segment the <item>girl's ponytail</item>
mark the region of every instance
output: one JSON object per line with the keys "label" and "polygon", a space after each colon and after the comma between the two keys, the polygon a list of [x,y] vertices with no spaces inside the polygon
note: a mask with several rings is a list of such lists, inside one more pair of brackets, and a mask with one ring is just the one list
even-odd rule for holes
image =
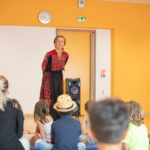
{"label": "girl's ponytail", "polygon": [[6,98],[5,94],[7,89],[8,89],[8,81],[4,76],[0,76],[0,110],[5,111],[4,106],[6,103],[7,98]]}

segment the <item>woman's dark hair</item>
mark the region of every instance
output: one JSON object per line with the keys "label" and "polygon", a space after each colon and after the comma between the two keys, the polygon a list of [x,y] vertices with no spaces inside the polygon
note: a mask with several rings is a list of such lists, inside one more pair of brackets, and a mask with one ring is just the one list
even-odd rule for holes
{"label": "woman's dark hair", "polygon": [[64,39],[64,46],[66,44],[66,40],[64,36],[62,35],[57,35],[54,40],[54,45],[59,37],[60,37]]}

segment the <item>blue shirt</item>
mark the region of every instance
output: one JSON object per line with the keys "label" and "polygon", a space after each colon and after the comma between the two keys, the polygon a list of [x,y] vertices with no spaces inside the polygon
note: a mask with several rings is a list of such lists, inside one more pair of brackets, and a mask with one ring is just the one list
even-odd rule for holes
{"label": "blue shirt", "polygon": [[79,137],[81,134],[81,126],[80,122],[72,118],[71,116],[67,115],[65,116],[63,116],[59,119],[53,122],[51,129],[51,136],[52,134],[55,138],[54,142],[55,142],[54,146],[54,150],[78,150],[77,145],[79,141]]}

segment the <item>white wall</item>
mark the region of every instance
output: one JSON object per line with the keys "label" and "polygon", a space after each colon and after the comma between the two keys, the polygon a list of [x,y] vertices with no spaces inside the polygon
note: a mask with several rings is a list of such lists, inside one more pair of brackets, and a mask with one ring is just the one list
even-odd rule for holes
{"label": "white wall", "polygon": [[[104,98],[112,96],[111,95],[111,30],[99,29],[97,29],[96,32],[96,100],[100,100]],[[101,70],[105,70],[106,77],[101,77]]]}
{"label": "white wall", "polygon": [[[39,100],[40,89],[41,85],[42,75],[41,65],[44,56],[46,52],[54,48],[53,41],[56,35],[56,28],[46,27],[35,27],[13,26],[0,26],[0,75],[3,75],[8,78],[10,86],[9,87],[9,93],[8,97],[18,99],[22,106],[23,110],[25,114],[32,114],[33,112],[35,103]],[[111,31],[109,30],[97,29],[96,32],[96,100],[106,97],[110,97],[111,87],[110,88],[111,76],[111,35]],[[106,70],[106,77],[101,79],[100,73],[101,68]]]}
{"label": "white wall", "polygon": [[4,75],[9,81],[10,86],[9,87],[9,93],[8,97],[15,98],[19,100],[23,108],[24,113],[29,114],[33,113],[34,105],[39,99],[40,88],[41,84],[42,76],[41,64],[43,59],[46,52],[54,48],[53,40],[56,35],[56,29],[54,28],[42,27],[32,27],[10,26],[0,26],[0,75]]}

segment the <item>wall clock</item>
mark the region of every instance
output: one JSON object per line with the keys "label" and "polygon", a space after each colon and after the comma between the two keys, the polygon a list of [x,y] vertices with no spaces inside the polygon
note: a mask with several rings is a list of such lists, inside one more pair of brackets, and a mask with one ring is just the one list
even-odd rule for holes
{"label": "wall clock", "polygon": [[49,12],[47,11],[41,11],[39,14],[39,21],[43,24],[48,24],[51,20],[51,16]]}

